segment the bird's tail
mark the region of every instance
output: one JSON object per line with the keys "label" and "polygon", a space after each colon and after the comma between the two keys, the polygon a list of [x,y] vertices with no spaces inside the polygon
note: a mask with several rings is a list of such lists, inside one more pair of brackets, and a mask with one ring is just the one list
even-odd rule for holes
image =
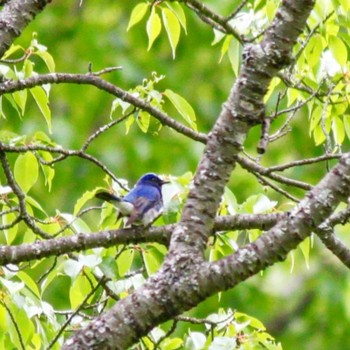
{"label": "bird's tail", "polygon": [[114,195],[108,192],[104,191],[103,192],[99,192],[95,194],[95,197],[101,199],[105,201],[111,202],[115,201],[120,202],[121,200],[121,198]]}

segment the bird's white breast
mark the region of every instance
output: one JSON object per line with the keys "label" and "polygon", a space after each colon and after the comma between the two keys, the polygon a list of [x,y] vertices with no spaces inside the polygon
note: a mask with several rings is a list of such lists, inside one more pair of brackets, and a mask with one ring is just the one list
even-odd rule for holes
{"label": "bird's white breast", "polygon": [[157,208],[152,208],[145,213],[144,214],[142,219],[142,223],[144,226],[148,226],[149,224],[153,223],[153,221],[160,216],[162,212],[162,207],[161,209]]}

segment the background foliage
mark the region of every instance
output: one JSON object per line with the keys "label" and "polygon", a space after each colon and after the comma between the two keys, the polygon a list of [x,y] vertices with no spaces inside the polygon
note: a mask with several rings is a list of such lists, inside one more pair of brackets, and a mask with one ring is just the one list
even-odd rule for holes
{"label": "background foliage", "polygon": [[[121,70],[109,74],[106,79],[125,89],[140,93],[161,92],[154,97],[164,101],[162,106],[172,117],[202,132],[210,131],[238,71],[242,49],[236,38],[222,38],[182,5],[187,24],[172,24],[172,29],[163,28],[150,47],[149,38],[156,35],[148,17],[170,12],[166,4],[146,9],[144,17],[127,31],[132,11],[139,1],[119,2],[106,0],[103,4],[92,1],[63,1],[54,3],[29,26],[15,44],[27,49],[31,44],[35,53],[26,60],[15,65],[1,64],[1,72],[6,78],[28,76],[35,72],[88,72],[90,62],[94,72],[109,66],[123,66]],[[175,332],[162,343],[163,349],[199,349],[215,340],[209,349],[234,348],[240,335],[243,348],[263,348],[260,342],[271,348],[295,349],[296,345],[306,349],[344,349],[350,340],[349,331],[350,306],[349,302],[350,280],[345,268],[316,239],[307,241],[285,261],[229,291],[212,297],[187,314],[191,317],[204,318],[211,314],[213,318],[226,319],[236,309],[235,322],[214,327],[215,338],[209,326],[179,321]],[[118,298],[124,296],[158,268],[167,249],[158,244],[149,244],[139,247],[130,246],[96,249],[78,254],[76,261],[67,255],[21,265],[21,269],[1,268],[0,347],[8,349],[20,348],[23,341],[26,349],[47,348],[68,316],[84,302],[90,305],[107,298],[107,293],[100,288],[85,300],[96,280],[96,270],[101,271],[113,281],[108,285]],[[293,81],[304,81],[311,90],[329,94],[329,98],[319,99],[306,91],[290,88],[280,79],[276,78],[266,99],[268,114],[294,106],[300,101],[308,100],[295,114],[289,125],[291,132],[270,145],[261,162],[265,167],[348,149],[350,132],[348,98],[349,6],[346,1],[325,1],[318,1],[308,23],[312,36],[304,35],[295,49],[298,59],[294,64]],[[110,121],[114,97],[91,86],[61,84],[51,86],[48,103],[46,91],[40,89],[3,96],[0,139],[18,145],[39,144],[60,145],[66,149],[79,149],[90,135]],[[88,152],[101,161],[119,178],[128,179],[130,188],[141,174],[150,171],[171,176],[172,184],[164,192],[168,210],[158,224],[176,221],[191,177],[203,149],[203,145],[180,135],[151,118],[147,129],[147,115],[128,126],[129,120],[110,129],[92,142]],[[71,157],[54,165],[54,171],[38,162],[33,153],[14,154],[8,157],[17,181],[32,200],[27,209],[50,224],[37,224],[51,235],[56,232],[84,207],[101,204],[92,199],[94,189],[112,185],[101,168],[83,159]],[[295,203],[258,181],[254,175],[239,167],[232,176],[221,213],[257,213],[290,209]],[[259,34],[270,22],[280,1],[274,0],[247,1],[234,25],[248,38]],[[92,232],[117,226],[113,209],[105,204],[105,210],[93,210],[74,222],[72,231]],[[257,236],[257,231],[221,234],[208,250],[208,257],[215,260],[235,249],[235,239],[241,244]],[[288,176],[314,185],[333,164],[331,160],[306,167],[296,167],[285,172]],[[23,226],[19,225],[0,233],[0,244],[16,244],[35,241],[35,235]],[[112,298],[97,307],[79,311],[70,326],[76,327],[112,304]],[[185,119],[180,107],[174,103],[174,97],[169,90],[185,98],[195,111],[196,120]],[[170,322],[156,330],[139,344],[139,348],[153,348],[158,338],[171,328]],[[223,15],[228,15],[239,1],[205,1],[208,6]],[[260,127],[256,127],[250,134],[244,151],[257,158],[256,143],[260,136]],[[285,114],[273,124],[271,132],[278,131],[290,114]],[[305,191],[291,187],[285,187],[291,195],[300,198]],[[338,233],[345,242],[350,243],[345,226]],[[112,114],[112,118],[120,118],[123,110],[119,105]],[[11,213],[2,217],[2,224],[10,222],[15,216]],[[6,192],[6,178],[0,173],[2,189]],[[11,314],[22,334],[22,340],[18,337]],[[19,57],[23,52],[19,49],[11,54],[10,58]],[[52,160],[47,152],[39,155],[47,161]],[[231,344],[226,336],[236,337],[236,343]],[[63,335],[52,347],[59,348]],[[3,211],[9,204],[2,198]],[[275,338],[279,346],[270,341],[270,335]],[[72,234],[69,228],[59,235]],[[180,31],[179,41],[175,50],[176,37]],[[163,75],[163,79],[155,83],[155,79]],[[16,200],[9,194],[10,202]]]}

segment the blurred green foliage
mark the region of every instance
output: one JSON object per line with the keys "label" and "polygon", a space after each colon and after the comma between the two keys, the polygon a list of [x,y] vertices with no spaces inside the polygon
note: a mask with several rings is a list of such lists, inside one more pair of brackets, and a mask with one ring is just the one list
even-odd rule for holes
{"label": "blurred green foliage", "polygon": [[[201,132],[209,132],[220,112],[221,108],[235,79],[234,66],[225,54],[219,63],[222,52],[220,45],[210,45],[214,39],[213,31],[185,8],[188,35],[182,31],[174,60],[166,32],[162,31],[149,51],[146,29],[148,12],[138,25],[126,31],[132,9],[139,1],[119,2],[108,0],[103,2],[91,1],[73,2],[67,0],[52,3],[23,33],[15,43],[27,48],[36,32],[39,43],[46,46],[54,59],[56,72],[86,73],[91,62],[93,72],[110,66],[123,66],[122,70],[106,75],[106,79],[126,90],[133,89],[152,76],[153,72],[166,77],[157,84],[157,90],[163,92],[169,89],[186,98],[195,111],[197,128]],[[350,341],[349,327],[350,309],[350,280],[344,267],[323,248],[316,240],[305,265],[305,257],[299,249],[284,263],[279,264],[233,289],[212,297],[190,312],[189,316],[204,317],[223,309],[237,310],[261,321],[286,350],[301,348],[310,350],[345,349]],[[141,174],[150,171],[180,178],[174,181],[181,206],[190,178],[190,172],[194,172],[203,150],[203,145],[187,139],[166,127],[158,131],[158,124],[151,120],[150,132],[145,133],[137,127],[131,127],[128,133],[123,123],[104,133],[92,143],[89,152],[103,163],[119,178],[128,179],[132,185]],[[142,247],[147,253],[129,248],[111,248],[99,253],[99,259],[91,251],[91,261],[81,254],[78,262],[62,257],[35,262],[17,281],[35,287],[31,279],[36,281],[54,264],[55,268],[46,276],[47,280],[41,287],[41,308],[47,308],[42,317],[53,317],[46,303],[59,310],[74,308],[84,299],[91,279],[91,269],[98,265],[104,272],[118,275],[114,287],[123,296],[131,289],[144,281],[142,273],[136,278],[122,279],[129,270],[134,271],[146,266],[147,273],[152,274],[159,266],[165,253],[164,247],[147,245]],[[50,139],[68,149],[79,149],[90,135],[109,121],[114,97],[91,86],[61,84],[51,86],[49,104],[52,115],[52,130]],[[39,179],[32,184],[23,179],[22,188],[34,186],[30,193],[34,200],[43,199],[47,216],[64,218],[63,213],[72,213],[78,199],[98,186],[106,186],[105,175],[100,168],[79,158],[70,158],[55,165],[55,176],[49,193],[43,174],[39,172]],[[318,101],[314,106],[304,106],[293,121],[293,131],[281,140],[270,145],[267,153],[262,159],[262,164],[269,166],[324,154],[324,141],[320,140],[320,131],[310,130],[308,123]],[[249,212],[249,197],[257,195],[278,203],[269,207],[269,211],[290,209],[291,204],[279,194],[260,184],[255,177],[238,166],[232,175],[229,187],[237,199],[238,204],[226,199],[237,211]],[[31,141],[39,130],[48,135],[50,131],[34,100],[28,98],[25,114],[20,118],[7,100],[2,107],[7,119],[1,119],[1,129],[25,136]],[[345,55],[349,51],[348,16],[338,16],[344,22],[338,29],[343,41],[339,44],[335,35],[327,39],[331,25],[320,28],[324,47],[314,48],[319,53],[329,44],[335,55],[340,50]],[[117,227],[114,211],[106,205],[106,214],[92,213],[87,219],[88,224],[77,222],[77,230],[96,230],[100,227]],[[206,331],[206,326],[179,323],[173,337],[183,338],[187,348],[197,348],[192,344],[203,340],[200,334]],[[294,168],[285,172],[288,176],[315,184],[327,171],[325,163],[307,168]],[[18,243],[34,240],[34,235],[28,231],[20,238],[15,227],[1,236],[1,243]],[[205,1],[208,5],[226,16],[239,1]],[[245,144],[245,150],[256,157],[256,146],[260,136],[260,127],[254,127]],[[302,56],[298,64],[306,70],[320,68],[314,52],[310,49],[309,56]],[[249,1],[256,11],[266,7],[269,21],[279,1]],[[277,83],[267,103],[267,114],[274,113],[278,94],[284,89],[281,83]],[[235,248],[218,242],[210,258],[216,259]],[[57,316],[52,325],[44,322],[47,335],[53,337],[64,316]],[[34,69],[41,74],[49,70],[40,56],[33,56]],[[31,155],[23,155],[19,163],[16,155],[9,155],[11,165],[23,167]],[[310,25],[321,19],[323,1],[319,1]],[[175,207],[175,213],[161,219],[160,223],[176,221],[179,217],[179,206]],[[165,104],[173,117],[182,122],[181,116],[168,100]],[[16,315],[27,322],[27,316],[13,303],[11,307]],[[0,332],[7,316],[5,311],[0,307]],[[342,148],[349,148],[349,135],[343,132]],[[278,118],[272,127],[272,132],[278,130],[285,120]],[[248,232],[241,232],[234,237],[246,242],[249,236]],[[237,43],[230,55],[239,57],[242,50]],[[183,346],[183,342],[175,339],[168,349]],[[122,254],[119,265],[109,258],[116,254]],[[249,327],[253,341],[262,334]],[[344,228],[337,233],[350,244]],[[292,189],[291,194],[301,197],[304,192]],[[343,124],[342,114],[348,112],[348,106],[337,117]],[[58,223],[52,222],[52,232],[56,232]],[[30,166],[34,178],[39,170]],[[115,119],[122,114],[119,109],[114,112]],[[230,336],[237,335],[237,329],[231,329]],[[5,184],[4,176],[0,173],[1,185]],[[341,21],[333,20],[332,28]],[[34,337],[32,344],[41,342]],[[288,101],[281,101],[285,109]],[[18,339],[12,339],[13,344],[18,344]],[[21,179],[20,169],[16,178]],[[167,322],[164,329],[171,327]]]}

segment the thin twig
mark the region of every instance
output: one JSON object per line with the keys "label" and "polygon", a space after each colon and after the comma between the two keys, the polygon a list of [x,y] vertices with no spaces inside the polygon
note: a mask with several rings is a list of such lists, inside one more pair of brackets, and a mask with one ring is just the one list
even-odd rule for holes
{"label": "thin twig", "polygon": [[235,17],[248,2],[250,0],[243,0],[236,8],[231,14],[226,17],[226,21],[229,21]]}
{"label": "thin twig", "polygon": [[266,179],[261,175],[259,173],[255,173],[255,176],[265,185],[272,188],[273,189],[277,192],[281,193],[282,195],[291,200],[294,202],[299,203],[300,201],[299,199],[293,196],[286,191],[275,185],[270,181]]}
{"label": "thin twig", "polygon": [[129,117],[135,113],[136,109],[133,109],[132,111],[121,117],[101,127],[95,132],[91,135],[89,137],[83,145],[80,150],[81,152],[85,152],[93,140],[94,140],[104,132],[106,131],[115,125],[116,125],[127,119]]}
{"label": "thin twig", "polygon": [[339,153],[336,154],[328,154],[317,157],[305,159],[294,161],[288,163],[275,166],[272,166],[265,169],[269,172],[282,171],[289,169],[293,167],[301,166],[310,165],[317,163],[334,159],[338,159],[343,155]]}
{"label": "thin twig", "polygon": [[8,313],[11,320],[14,325],[17,335],[19,339],[22,350],[25,350],[25,346],[23,342],[22,336],[17,323],[10,309],[6,304],[7,303],[0,303],[4,306]]}
{"label": "thin twig", "polygon": [[47,350],[51,349],[57,341],[65,329],[70,323],[72,321],[73,317],[75,317],[91,296],[93,295],[100,286],[102,282],[102,278],[91,291],[87,295],[81,303],[76,309],[67,319],[65,323],[63,324],[58,332],[47,348]]}

